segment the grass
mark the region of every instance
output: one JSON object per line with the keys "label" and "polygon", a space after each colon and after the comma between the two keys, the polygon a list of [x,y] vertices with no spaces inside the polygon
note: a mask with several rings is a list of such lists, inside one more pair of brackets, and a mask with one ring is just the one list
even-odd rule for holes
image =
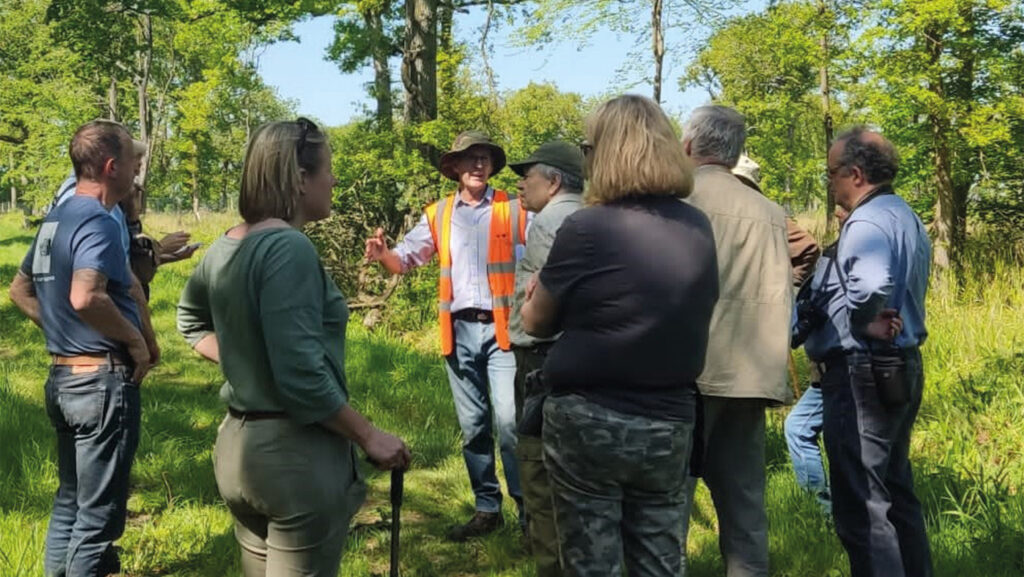
{"label": "grass", "polygon": [[[925,505],[937,576],[1019,576],[1024,570],[1024,439],[1016,426],[1024,415],[1024,272],[1008,256],[1009,247],[996,245],[976,255],[978,273],[961,285],[935,280],[928,304],[930,337],[924,351],[927,385],[924,403],[912,441],[919,493]],[[143,433],[132,479],[129,526],[121,542],[126,568],[131,575],[223,576],[240,574],[230,518],[217,496],[210,454],[224,409],[216,395],[222,378],[216,367],[198,360],[174,331],[174,304],[192,265],[186,261],[162,268],[153,287],[154,317],[164,356],[143,387]],[[466,520],[474,508],[459,449],[459,434],[447,383],[429,331],[401,336],[369,332],[354,321],[349,325],[348,372],[354,405],[382,427],[402,435],[415,451],[414,467],[407,476],[403,524],[403,574],[409,576],[462,575],[531,576],[534,570],[521,550],[510,504],[506,504],[507,529],[471,544],[455,545],[442,539],[448,526]],[[54,436],[43,407],[42,385],[47,366],[41,335],[10,303],[4,290],[0,299],[0,575],[5,577],[40,576],[46,525],[56,480]],[[783,408],[768,414],[768,503],[774,576],[848,575],[846,557],[812,498],[800,492],[794,483],[782,434]],[[388,573],[387,475],[368,471],[371,491],[351,533],[341,576],[363,576]],[[691,526],[689,574],[697,577],[721,575],[713,508],[702,486]],[[21,216],[0,215],[0,283],[7,285],[31,241],[32,231],[23,228]],[[155,236],[185,227],[207,245],[234,221],[226,215],[209,215],[200,223],[169,215],[153,215],[145,225]]]}

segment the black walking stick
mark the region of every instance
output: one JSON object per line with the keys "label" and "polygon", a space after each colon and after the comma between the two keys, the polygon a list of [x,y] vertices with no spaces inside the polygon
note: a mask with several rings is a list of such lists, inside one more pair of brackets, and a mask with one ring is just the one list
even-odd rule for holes
{"label": "black walking stick", "polygon": [[404,470],[396,468],[391,470],[390,499],[392,510],[390,550],[390,577],[399,577],[400,537],[400,530],[401,522],[400,513],[403,499],[404,479]]}

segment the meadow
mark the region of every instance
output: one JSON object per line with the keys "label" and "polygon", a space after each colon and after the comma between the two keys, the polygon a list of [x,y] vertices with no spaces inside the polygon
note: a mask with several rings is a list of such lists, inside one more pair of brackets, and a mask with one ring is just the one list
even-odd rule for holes
{"label": "meadow", "polygon": [[[924,402],[913,437],[912,453],[919,496],[924,502],[937,576],[1009,577],[1024,574],[1024,434],[1016,427],[1024,421],[1024,259],[1020,245],[998,237],[971,245],[963,283],[939,274],[934,277],[928,303],[929,339],[923,351],[927,382]],[[240,574],[230,518],[217,493],[210,457],[218,425],[226,411],[216,395],[222,379],[218,369],[194,355],[174,330],[174,304],[195,260],[162,267],[153,286],[152,310],[164,358],[143,384],[143,433],[133,473],[128,529],[120,543],[126,573],[135,576],[232,576]],[[366,330],[355,318],[349,325],[347,370],[353,405],[380,426],[404,437],[414,452],[414,465],[407,475],[402,538],[403,576],[531,576],[535,573],[521,548],[513,504],[505,503],[506,529],[468,544],[452,544],[442,538],[447,528],[471,516],[473,504],[459,448],[461,440],[448,387],[429,326],[411,335]],[[0,577],[41,576],[44,538],[56,479],[54,435],[44,409],[43,386],[48,364],[40,331],[18,313],[5,291],[34,235],[20,214],[0,215],[0,415]],[[800,577],[848,575],[845,553],[812,499],[795,486],[782,433],[786,407],[770,410],[768,434],[768,505],[773,575]],[[366,470],[372,491],[354,523],[340,576],[386,575],[388,571],[388,475]],[[706,490],[701,486],[690,535],[690,576],[707,577],[724,574],[717,548],[714,511]],[[207,245],[235,220],[233,216],[209,214],[198,224],[189,216],[149,215],[145,227],[153,237],[185,227]]]}

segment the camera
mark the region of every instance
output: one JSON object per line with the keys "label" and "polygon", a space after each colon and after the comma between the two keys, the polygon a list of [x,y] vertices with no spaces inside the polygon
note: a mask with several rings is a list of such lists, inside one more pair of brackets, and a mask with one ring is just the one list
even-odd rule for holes
{"label": "camera", "polygon": [[813,331],[821,326],[828,318],[827,314],[814,303],[815,292],[811,287],[811,283],[808,279],[801,287],[795,299],[796,320],[791,330],[791,348],[795,349],[802,345]]}

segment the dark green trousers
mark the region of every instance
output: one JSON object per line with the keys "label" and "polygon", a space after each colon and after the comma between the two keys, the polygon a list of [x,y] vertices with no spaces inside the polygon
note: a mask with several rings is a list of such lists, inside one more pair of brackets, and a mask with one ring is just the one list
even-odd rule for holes
{"label": "dark green trousers", "polygon": [[[554,514],[551,485],[543,460],[543,447],[541,438],[519,434],[516,452],[520,467],[520,480],[527,519],[529,551],[535,561],[538,577],[560,577],[565,574],[562,570]],[[535,349],[513,348],[517,368],[515,382],[517,421],[521,415],[525,393],[525,377],[531,371],[543,367],[544,354]]]}

